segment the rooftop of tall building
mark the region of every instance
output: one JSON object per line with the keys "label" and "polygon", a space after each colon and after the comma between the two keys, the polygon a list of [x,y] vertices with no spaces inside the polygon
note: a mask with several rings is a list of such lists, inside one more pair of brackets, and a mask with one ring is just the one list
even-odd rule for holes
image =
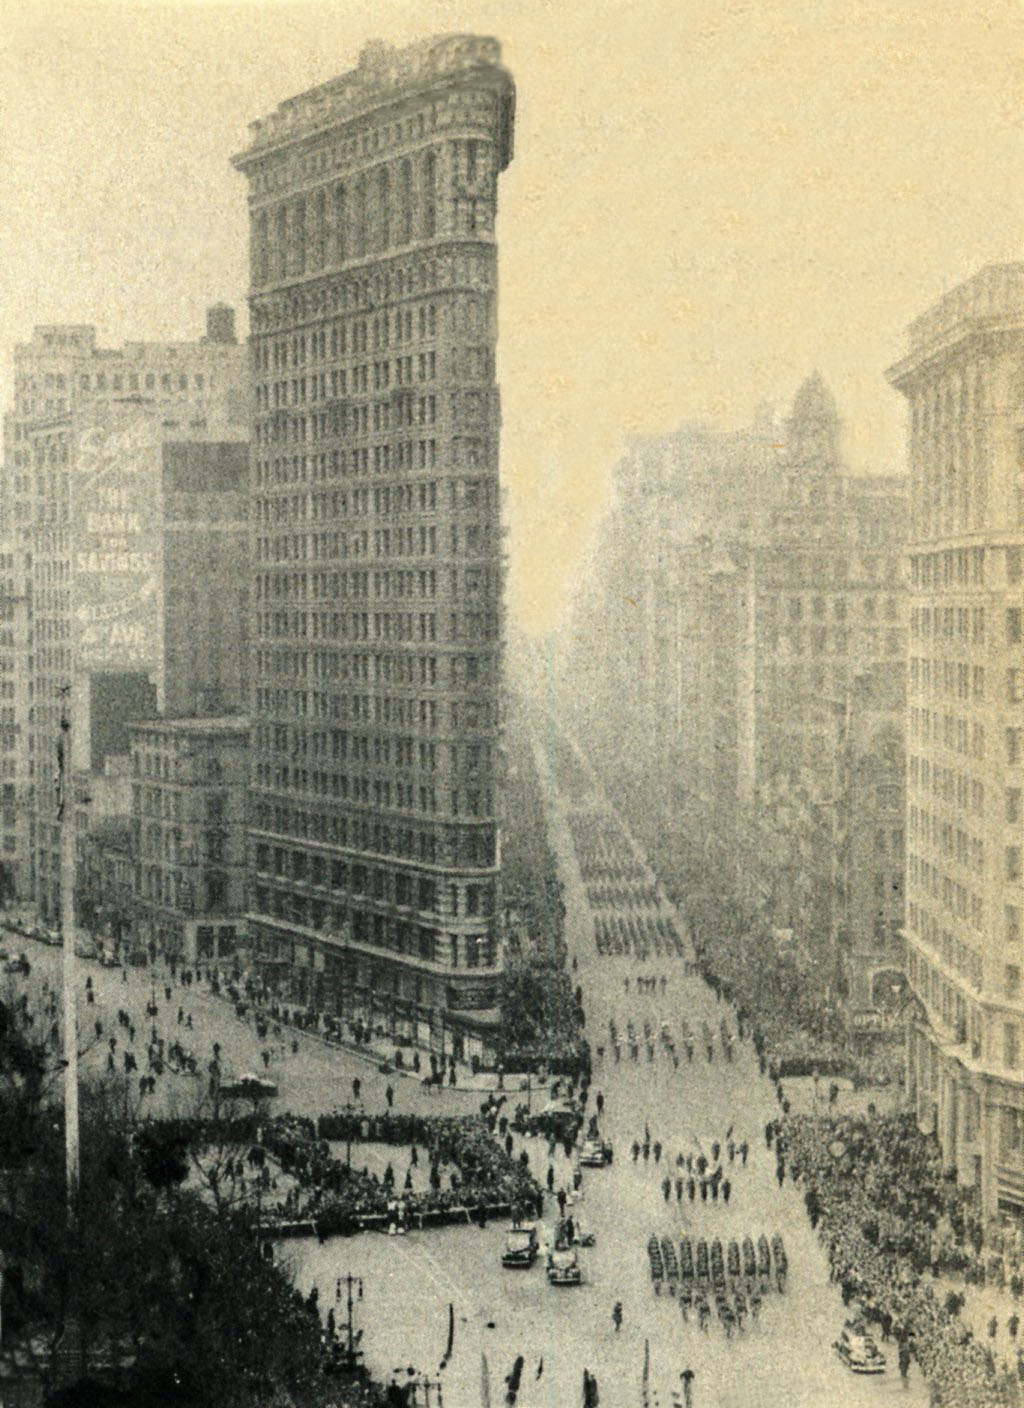
{"label": "rooftop of tall building", "polygon": [[501,47],[497,38],[467,34],[448,34],[429,37],[400,48],[379,40],[369,41],[363,47],[356,67],[333,79],[282,101],[269,116],[249,123],[250,148],[235,158],[235,165],[241,165],[258,149],[329,126],[377,107],[385,99],[482,67],[501,69]]}

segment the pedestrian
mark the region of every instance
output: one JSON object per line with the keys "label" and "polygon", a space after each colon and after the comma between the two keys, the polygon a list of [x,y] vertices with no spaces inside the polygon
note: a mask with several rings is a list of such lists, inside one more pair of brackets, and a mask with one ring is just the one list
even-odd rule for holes
{"label": "pedestrian", "polygon": [[507,1132],[505,1139],[505,1148],[507,1156],[511,1156],[514,1141],[511,1132]]}
{"label": "pedestrian", "polygon": [[177,1017],[177,1024],[182,1025],[184,1021],[184,1015],[183,1008],[179,1006]]}
{"label": "pedestrian", "polygon": [[360,1079],[357,1077],[352,1079],[352,1089],[354,1102],[358,1103],[360,1097],[361,1083]]}
{"label": "pedestrian", "polygon": [[653,1146],[654,1159],[656,1164],[660,1162],[660,1160],[662,1149],[660,1142],[656,1141]]}
{"label": "pedestrian", "polygon": [[557,1200],[560,1216],[564,1217],[565,1208],[567,1199],[565,1189],[560,1187],[557,1193]]}
{"label": "pedestrian", "polygon": [[731,1191],[731,1184],[729,1179],[725,1178],[722,1182],[721,1189],[724,1203],[727,1205],[729,1202]]}
{"label": "pedestrian", "polygon": [[777,1164],[776,1173],[777,1182],[780,1189],[781,1189],[784,1183],[785,1175],[785,1163],[780,1159]]}
{"label": "pedestrian", "polygon": [[696,1194],[696,1182],[692,1175],[687,1179],[687,1190],[690,1203],[694,1202]]}
{"label": "pedestrian", "polygon": [[700,1189],[702,1202],[707,1202],[708,1190],[708,1181],[706,1178],[702,1178],[700,1182]]}
{"label": "pedestrian", "polygon": [[616,1301],[613,1308],[612,1315],[613,1323],[616,1334],[621,1328],[623,1314],[623,1310],[621,1301]]}
{"label": "pedestrian", "polygon": [[908,1377],[911,1359],[911,1351],[906,1337],[901,1337],[899,1342],[898,1351],[898,1364],[900,1377],[904,1384],[906,1384]]}
{"label": "pedestrian", "polygon": [[634,1140],[631,1149],[633,1162],[635,1165],[638,1161],[640,1153],[640,1146],[638,1141]]}
{"label": "pedestrian", "polygon": [[739,1147],[739,1151],[743,1166],[746,1166],[749,1149],[748,1143],[744,1140]]}
{"label": "pedestrian", "polygon": [[662,1187],[664,1202],[669,1203],[671,1192],[671,1179],[667,1174],[662,1181]]}
{"label": "pedestrian", "polygon": [[547,1172],[547,1187],[549,1194],[554,1192],[554,1180],[555,1176],[553,1164],[549,1164]]}
{"label": "pedestrian", "polygon": [[598,1091],[596,1097],[596,1103],[597,1111],[599,1116],[603,1114],[604,1104],[604,1097],[602,1092]]}
{"label": "pedestrian", "polygon": [[675,1185],[676,1199],[677,1203],[681,1203],[683,1187],[683,1181],[681,1177],[677,1177],[675,1180]]}
{"label": "pedestrian", "polygon": [[393,1106],[395,1092],[393,1087],[389,1084],[386,1089],[386,1101],[389,1112]]}

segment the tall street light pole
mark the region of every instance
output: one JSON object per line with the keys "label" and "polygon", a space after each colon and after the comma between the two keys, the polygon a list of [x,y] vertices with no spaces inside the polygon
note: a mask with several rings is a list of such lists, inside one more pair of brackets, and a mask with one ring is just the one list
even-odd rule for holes
{"label": "tall street light pole", "polygon": [[65,692],[58,744],[58,818],[60,826],[60,900],[63,949],[63,1032],[65,1079],[65,1137],[67,1209],[69,1228],[73,1233],[77,1224],[79,1182],[80,1178],[78,1076],[76,1000],[75,910],[74,897],[75,875],[75,812],[74,779],[71,745],[71,687],[70,683]]}

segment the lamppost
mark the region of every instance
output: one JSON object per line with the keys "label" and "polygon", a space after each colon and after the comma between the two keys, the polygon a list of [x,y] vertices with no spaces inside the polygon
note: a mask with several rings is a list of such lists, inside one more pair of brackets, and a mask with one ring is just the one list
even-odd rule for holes
{"label": "lamppost", "polygon": [[357,1298],[361,1302],[363,1298],[363,1279],[348,1273],[344,1278],[338,1277],[336,1285],[336,1300],[340,1301],[343,1281],[347,1288],[347,1319],[346,1323],[347,1341],[344,1353],[347,1367],[352,1368],[356,1367],[361,1352],[356,1350],[353,1313],[354,1304],[353,1289],[357,1291]]}
{"label": "lamppost", "polygon": [[81,1365],[74,1262],[78,1243],[80,1174],[75,929],[75,806],[71,719],[73,677],[73,666],[70,681],[61,691],[63,698],[57,749],[57,817],[60,830],[60,912],[62,936],[63,1038],[66,1193],[66,1210],[70,1263],[70,1274],[66,1291],[63,1354],[69,1381],[77,1378]]}

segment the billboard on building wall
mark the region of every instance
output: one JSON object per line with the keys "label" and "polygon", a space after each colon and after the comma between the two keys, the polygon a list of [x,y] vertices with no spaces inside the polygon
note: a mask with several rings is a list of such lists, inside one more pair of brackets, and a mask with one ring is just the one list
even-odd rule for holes
{"label": "billboard on building wall", "polygon": [[138,412],[107,424],[92,424],[79,434],[74,461],[73,508],[73,609],[77,627],[78,668],[84,671],[136,671],[156,668],[160,654],[160,545],[161,541],[160,440],[150,416]]}

